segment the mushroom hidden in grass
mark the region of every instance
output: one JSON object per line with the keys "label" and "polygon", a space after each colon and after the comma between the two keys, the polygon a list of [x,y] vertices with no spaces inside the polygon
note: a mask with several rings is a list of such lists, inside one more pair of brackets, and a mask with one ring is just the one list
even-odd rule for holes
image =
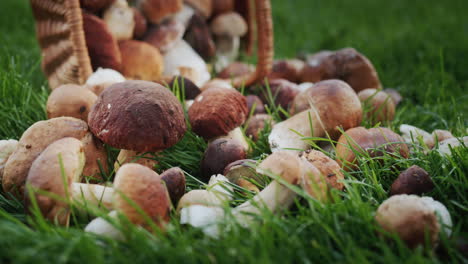
{"label": "mushroom hidden in grass", "polygon": [[416,165],[414,165],[400,173],[398,177],[393,183],[391,187],[390,193],[391,195],[404,194],[413,194],[420,195],[430,191],[434,188],[434,184],[430,176],[427,171]]}
{"label": "mushroom hidden in grass", "polygon": [[[114,184],[114,205],[115,211],[110,212],[108,217],[114,221],[118,219],[119,213],[127,218],[131,223],[144,228],[152,232],[156,232],[158,228],[164,229],[166,223],[169,222],[169,214],[171,206],[170,198],[166,187],[160,175],[148,168],[138,164],[125,164],[120,168],[115,177]],[[116,239],[123,239],[123,235],[118,228],[104,218],[96,218],[85,227],[85,231],[110,237]]]}
{"label": "mushroom hidden in grass", "polygon": [[57,140],[50,145],[33,161],[26,180],[27,187],[25,195],[26,205],[30,211],[34,203],[30,200],[33,198],[44,217],[61,225],[68,225],[70,212],[69,206],[72,201],[78,202],[86,204],[91,203],[95,205],[102,205],[110,208],[113,189],[98,185],[79,184],[85,162],[84,147],[80,140],[68,137]]}
{"label": "mushroom hidden in grass", "polygon": [[326,80],[318,83],[297,95],[294,100],[290,110],[294,115],[288,119],[274,125],[269,137],[269,141],[272,151],[278,151],[284,149],[292,149],[300,151],[307,149],[310,145],[301,138],[306,137],[326,137],[327,135],[333,139],[339,138],[340,132],[340,127],[345,130],[359,125],[362,118],[362,110],[360,100],[352,88],[344,82],[339,80]]}
{"label": "mushroom hidden in grass", "polygon": [[374,89],[369,88],[362,90],[358,93],[358,96],[361,101],[363,108],[367,110],[365,114],[366,118],[373,124],[376,124],[380,122],[391,121],[394,119],[395,111],[395,104],[391,96],[385,92]]}
{"label": "mushroom hidden in grass", "polygon": [[443,233],[447,236],[450,236],[452,227],[452,221],[449,213],[446,207],[441,203],[430,197],[421,197],[414,195],[409,195],[403,194],[401,195],[395,195],[384,201],[377,210],[375,218],[377,222],[384,231],[395,234],[411,248],[427,245],[434,247],[438,242],[440,234]]}

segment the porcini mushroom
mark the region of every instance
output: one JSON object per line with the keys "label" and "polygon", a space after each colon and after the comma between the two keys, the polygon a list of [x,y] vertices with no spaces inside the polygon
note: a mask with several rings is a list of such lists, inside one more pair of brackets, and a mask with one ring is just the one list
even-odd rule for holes
{"label": "porcini mushroom", "polygon": [[186,31],[184,38],[191,46],[203,59],[208,61],[215,55],[216,49],[209,27],[201,16],[197,14],[192,16]]}
{"label": "porcini mushroom", "polygon": [[126,80],[124,76],[120,73],[119,72],[112,69],[108,69],[98,68],[93,74],[89,76],[85,84],[85,86],[98,96],[104,91],[104,89],[111,85],[115,83],[122,82]]}
{"label": "porcini mushroom", "polygon": [[114,2],[116,0],[80,0],[80,7],[91,12],[96,12],[100,11],[104,9]]}
{"label": "porcini mushroom", "polygon": [[186,182],[184,173],[181,169],[177,167],[173,167],[165,171],[160,175],[166,186],[173,206],[177,206],[178,203],[181,198],[185,193],[186,186]]}
{"label": "porcini mushroom", "polygon": [[146,19],[140,10],[134,7],[131,7],[131,8],[133,12],[134,24],[135,24],[133,32],[133,38],[137,39],[141,39],[145,34],[148,28],[148,24]]}
{"label": "porcini mushroom", "polygon": [[282,107],[284,110],[288,110],[299,91],[298,85],[289,81],[282,79],[275,79],[269,81],[268,86],[270,90],[271,96],[274,98],[269,98],[270,94],[265,90],[262,95],[263,102],[269,102],[270,99],[273,99],[275,104]]}
{"label": "porcini mushroom", "polygon": [[223,79],[230,79],[241,76],[251,73],[255,71],[255,67],[253,65],[241,62],[236,62],[231,63],[225,67],[225,68],[220,71],[217,77]]}
{"label": "porcini mushroom", "polygon": [[244,148],[239,141],[221,138],[222,139],[217,139],[209,143],[202,160],[201,165],[202,174],[206,181],[210,176],[223,173],[224,168],[229,164],[237,160],[241,160],[246,158],[246,153]]}
{"label": "porcini mushroom", "polygon": [[182,38],[184,34],[186,28],[182,23],[177,21],[174,19],[168,19],[162,23],[157,25],[152,26],[145,35],[143,39],[146,42],[157,48],[163,54],[173,49]]}
{"label": "porcini mushroom", "polygon": [[121,83],[117,83],[107,88],[99,97],[96,103],[89,114],[88,123],[92,132],[105,143],[117,148],[143,152],[163,150],[175,144],[181,139],[185,132],[186,128],[182,106],[175,96],[166,88],[158,84],[145,81],[126,81]]}
{"label": "porcini mushroom", "polygon": [[122,74],[128,79],[152,81],[158,80],[161,78],[164,68],[164,63],[163,58],[158,49],[147,43],[135,40],[119,41],[119,47],[122,57]]}
{"label": "porcini mushroom", "polygon": [[126,0],[115,0],[103,13],[103,20],[107,25],[110,31],[116,40],[127,40],[132,38],[134,33],[135,25],[134,12]]}
{"label": "porcini mushroom", "polygon": [[306,150],[299,155],[304,158],[318,169],[325,178],[327,183],[329,186],[338,190],[343,190],[344,186],[343,182],[344,176],[338,163],[323,153],[319,151],[315,150]]}
{"label": "porcini mushroom", "polygon": [[4,168],[7,161],[9,157],[16,149],[18,145],[18,141],[16,140],[11,139],[9,140],[0,140],[0,181],[2,180]]}
{"label": "porcini mushroom", "polygon": [[55,221],[61,225],[68,225],[70,212],[69,207],[69,202],[75,200],[89,202],[96,204],[102,204],[107,207],[111,204],[110,198],[113,192],[112,188],[105,188],[100,186],[96,188],[77,183],[80,179],[85,164],[84,147],[79,139],[67,137],[58,140],[49,145],[33,162],[29,171],[26,181],[28,188],[25,197],[27,206],[31,204],[30,198],[35,197],[38,206],[44,216],[51,221]]}
{"label": "porcini mushroom", "polygon": [[394,120],[395,110],[395,105],[390,95],[382,91],[375,89],[368,88],[368,89],[361,90],[358,94],[359,99],[360,99],[364,109],[369,110],[365,114],[366,118],[373,124],[375,124],[379,122],[390,121]]}
{"label": "porcini mushroom", "polygon": [[427,148],[431,149],[435,145],[434,138],[431,134],[421,129],[411,125],[403,124],[399,126],[399,129],[405,142],[409,143],[413,143],[416,145],[420,145],[421,141]]}
{"label": "porcini mushroom", "polygon": [[48,119],[52,118],[64,116],[68,116],[77,118],[82,120],[87,121],[88,114],[92,106],[95,102],[97,100],[97,96],[90,90],[82,86],[77,85],[73,84],[66,84],[58,87],[54,89],[48,98],[46,107]]}
{"label": "porcini mushroom", "polygon": [[434,184],[432,180],[427,171],[416,165],[414,165],[400,173],[398,177],[391,186],[390,195],[403,194],[413,194],[420,195],[426,192],[430,191],[434,188]]}
{"label": "porcini mushroom", "polygon": [[138,0],[137,5],[138,7],[148,19],[151,23],[158,24],[165,19],[181,10],[182,6],[182,0]]}
{"label": "porcini mushroom", "polygon": [[302,61],[297,59],[290,59],[286,60],[280,60],[274,61],[271,73],[267,77],[270,81],[278,79],[283,79],[295,83],[299,83],[301,79],[300,78],[301,73],[306,64]]}
{"label": "porcini mushroom", "polygon": [[[305,95],[298,94],[291,107],[292,112],[302,111],[286,120],[274,125],[269,137],[269,142],[273,152],[283,149],[292,149],[303,150],[308,148],[308,143],[301,138],[304,137],[323,137],[328,136],[334,139],[338,138],[340,134],[340,127],[345,130],[360,125],[362,114],[361,104],[355,92],[350,86],[343,82],[338,80],[327,80],[316,84],[305,91]],[[298,100],[303,97],[308,103],[307,106],[299,106]]]}
{"label": "porcini mushroom", "polygon": [[270,115],[266,114],[257,114],[253,116],[247,121],[245,132],[247,136],[252,138],[255,141],[257,141],[259,137],[259,133],[266,128],[264,127],[269,125],[270,129],[275,123],[273,119]]}
{"label": "porcini mushroom", "polygon": [[264,105],[262,101],[258,96],[254,95],[247,95],[246,98],[247,105],[248,109],[248,113],[251,113],[251,111],[254,115],[259,114],[263,114],[265,113],[265,109]]}
{"label": "porcini mushroom", "polygon": [[250,191],[257,193],[261,191],[259,189],[254,182],[261,182],[262,179],[257,174],[254,167],[257,161],[248,159],[242,159],[244,160],[239,160],[232,162],[225,167],[223,174],[230,182]]}
{"label": "porcini mushroom", "polygon": [[400,195],[395,195],[384,201],[377,210],[375,218],[377,222],[385,231],[397,234],[409,247],[414,248],[419,245],[425,245],[427,240],[430,246],[435,246],[439,238],[439,234],[444,231],[447,236],[451,233],[452,222],[449,212],[443,204],[434,200],[430,197],[419,197],[415,195],[409,195],[404,194]]}
{"label": "porcini mushroom", "polygon": [[466,137],[458,138],[450,138],[440,142],[438,150],[440,154],[445,155],[452,155],[453,150],[456,148],[463,146],[468,146],[468,136],[464,136]]}

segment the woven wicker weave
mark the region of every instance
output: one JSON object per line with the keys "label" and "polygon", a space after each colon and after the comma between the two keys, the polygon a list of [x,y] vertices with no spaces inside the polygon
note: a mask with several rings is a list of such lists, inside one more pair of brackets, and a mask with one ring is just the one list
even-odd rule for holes
{"label": "woven wicker weave", "polygon": [[[84,35],[81,11],[79,0],[30,0],[36,23],[36,33],[42,52],[42,68],[49,81],[49,85],[53,89],[63,84],[70,83],[83,84],[92,72],[91,64],[87,49]],[[269,0],[237,0],[241,3],[239,9],[247,20],[250,28],[246,41],[246,50],[248,54],[252,53],[255,40],[255,32],[258,43],[258,61],[256,70],[253,74],[236,78],[233,82],[234,86],[249,85],[263,79],[271,69],[273,54],[273,34],[271,14],[271,8]],[[257,28],[253,27],[256,23]]]}

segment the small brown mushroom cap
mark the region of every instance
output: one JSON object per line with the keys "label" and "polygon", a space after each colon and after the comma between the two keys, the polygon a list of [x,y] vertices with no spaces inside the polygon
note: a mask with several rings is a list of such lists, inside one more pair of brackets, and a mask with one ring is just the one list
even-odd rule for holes
{"label": "small brown mushroom cap", "polygon": [[[67,201],[70,195],[72,183],[80,180],[81,175],[85,162],[84,151],[82,143],[78,139],[67,137],[58,140],[51,144],[36,158],[32,164],[27,177],[27,182],[33,190],[41,190],[47,192],[51,195],[57,196]],[[48,219],[62,225],[68,225],[70,212],[67,203],[50,196],[34,192],[35,199],[42,214]],[[30,204],[29,197],[30,193],[25,193],[26,204]]]}
{"label": "small brown mushroom cap", "polygon": [[105,22],[97,16],[83,12],[82,16],[83,18],[83,28],[85,35],[87,49],[90,57],[93,70],[96,70],[100,67],[105,68],[109,68],[120,71],[121,67],[122,59],[117,42],[108,28]]}
{"label": "small brown mushroom cap", "polygon": [[[285,110],[289,109],[289,106],[293,103],[294,99],[299,92],[298,85],[289,81],[282,79],[277,79],[269,81],[268,86],[272,95],[274,99],[275,104],[280,106]],[[269,93],[265,90],[261,95],[264,102],[268,102]]]}
{"label": "small brown mushroom cap", "polygon": [[137,3],[139,8],[150,22],[155,24],[159,24],[163,20],[169,16],[174,14],[181,10],[183,5],[183,0],[142,0]]}
{"label": "small brown mushroom cap", "polygon": [[191,46],[204,60],[208,61],[215,56],[216,51],[216,47],[211,34],[210,29],[205,20],[199,15],[195,13],[190,20],[189,25],[186,30],[184,38]]}
{"label": "small brown mushroom cap", "polygon": [[73,137],[78,139],[82,139],[89,133],[87,124],[83,121],[72,117],[59,117],[51,119],[37,122],[27,129],[20,138],[17,149],[11,154],[5,166],[2,182],[3,190],[6,192],[13,193],[17,190],[20,195],[23,194],[25,181],[28,173],[33,162],[46,147],[56,140],[66,137]]}
{"label": "small brown mushroom cap", "polygon": [[332,139],[338,138],[340,134],[339,126],[344,130],[358,126],[361,122],[362,118],[362,112],[361,103],[358,97],[352,88],[344,82],[339,80],[326,80],[318,83],[297,95],[293,102],[290,110],[291,114],[295,114],[311,108],[317,112],[325,129],[329,134]]}
{"label": "small brown mushroom cap", "polygon": [[247,33],[248,27],[246,22],[242,16],[235,12],[224,13],[219,15],[212,20],[211,25],[211,30],[215,35],[222,36],[226,36],[239,37],[244,35]]}
{"label": "small brown mushroom cap", "polygon": [[367,129],[360,127],[356,127],[345,131],[345,132],[339,139],[336,148],[337,162],[346,170],[356,169],[356,152],[367,152],[372,157],[379,157],[384,155],[384,153],[394,154],[398,153],[402,158],[409,158],[409,151],[408,147],[400,136],[389,129],[382,127]]}
{"label": "small brown mushroom cap", "polygon": [[253,114],[264,114],[265,112],[265,110],[264,105],[262,101],[258,96],[254,95],[247,95],[246,98],[247,105],[248,109],[248,113],[251,113],[252,109],[253,107],[254,109]]}
{"label": "small brown mushroom cap", "polygon": [[269,124],[271,128],[275,123],[273,119],[270,115],[266,114],[256,114],[249,119],[247,123],[245,132],[246,136],[251,137],[255,141],[259,140],[258,139],[259,133],[264,129],[266,124]]}
{"label": "small brown mushroom cap", "polygon": [[[151,228],[145,219],[148,217],[161,228],[169,221],[170,206],[171,206],[170,198],[166,187],[160,176],[152,170],[142,165],[129,163],[122,166],[118,171],[115,177],[114,184],[114,188],[116,191],[114,195],[114,202],[116,210],[125,215],[133,223],[147,228]],[[141,209],[145,215],[140,214]]]}
{"label": "small brown mushroom cap", "polygon": [[78,85],[72,84],[66,84],[60,86],[53,90],[48,99],[46,107],[47,111],[47,115],[49,119],[62,116],[68,116],[77,118],[86,121],[90,110],[92,106],[95,102],[97,100],[97,96],[90,90],[84,87]]}
{"label": "small brown mushroom cap", "polygon": [[162,23],[151,27],[150,27],[148,31],[142,40],[146,42],[157,48],[163,54],[174,48],[174,47],[182,38],[184,34],[185,30],[185,26],[180,22],[173,19],[170,19]]}
{"label": "small brown mushroom cap", "polygon": [[98,12],[106,8],[114,2],[116,0],[80,0],[80,7],[88,11],[93,12]]}
{"label": "small brown mushroom cap", "polygon": [[333,188],[340,190],[343,190],[344,186],[342,182],[344,180],[344,176],[338,163],[323,153],[319,151],[313,150],[307,150],[299,155],[304,158],[318,169],[325,178],[328,185]]}
{"label": "small brown mushroom cap", "polygon": [[96,103],[90,112],[88,121],[91,131],[105,143],[117,148],[123,149],[134,150],[139,152],[156,151],[165,149],[177,143],[184,135],[186,128],[182,106],[174,95],[166,88],[158,84],[145,81],[126,81],[124,82],[115,84],[107,88],[99,97]]}
{"label": "small brown mushroom cap", "polygon": [[397,234],[409,247],[413,248],[419,245],[424,245],[427,238],[432,245],[436,243],[440,229],[437,217],[432,208],[426,205],[422,198],[414,195],[395,195],[384,201],[377,210],[375,218],[378,223],[385,231]]}
{"label": "small brown mushroom cap", "polygon": [[181,198],[185,193],[186,185],[186,180],[184,174],[184,173],[180,168],[176,167],[169,169],[165,171],[160,175],[162,180],[165,182],[171,201],[173,206],[176,206]]}
{"label": "small brown mushroom cap", "polygon": [[154,81],[160,79],[162,75],[164,67],[164,63],[163,58],[158,49],[144,42],[133,40],[127,40],[119,42],[119,46],[122,57],[122,74],[128,79]]}
{"label": "small brown mushroom cap", "polygon": [[374,124],[385,121],[391,121],[394,119],[395,111],[395,105],[390,95],[382,91],[376,89],[371,88],[362,90],[357,94],[364,108],[368,108],[369,111],[366,114],[366,118]]}
{"label": "small brown mushroom cap", "polygon": [[301,73],[306,64],[302,61],[297,59],[289,59],[285,60],[280,60],[274,61],[271,72],[267,77],[270,80],[280,79],[284,79],[294,83],[300,82]]}
{"label": "small brown mushroom cap", "polygon": [[311,82],[313,83],[329,79],[333,79],[336,70],[332,61],[327,58],[334,53],[331,51],[321,51],[310,55],[306,55],[305,60],[305,64],[300,73],[299,74],[299,78],[300,82]]}
{"label": "small brown mushroom cap", "polygon": [[201,164],[202,175],[204,180],[208,180],[212,175],[221,174],[223,173],[225,167],[232,162],[246,158],[246,153],[244,147],[236,140],[220,138],[213,141],[209,143],[207,148],[204,154]]}
{"label": "small brown mushroom cap", "polygon": [[133,37],[136,39],[141,39],[145,34],[148,28],[148,24],[146,19],[140,10],[134,7],[132,7],[132,8],[134,15],[134,22],[135,24],[133,33]]}
{"label": "small brown mushroom cap", "polygon": [[218,78],[225,79],[229,79],[249,74],[255,71],[255,67],[253,65],[241,62],[233,62],[226,67],[218,74]]}
{"label": "small brown mushroom cap", "polygon": [[213,0],[184,0],[185,3],[191,6],[200,14],[206,19],[210,17],[211,17],[213,10]]}
{"label": "small brown mushroom cap", "polygon": [[169,81],[168,85],[171,89],[174,86],[175,82],[178,82],[179,88],[184,90],[185,98],[187,100],[192,100],[196,98],[201,92],[200,88],[195,84],[188,78],[181,76],[174,76],[170,82]]}
{"label": "small brown mushroom cap", "polygon": [[193,104],[189,109],[188,114],[193,131],[197,134],[207,139],[213,138],[219,136],[225,135],[235,128],[244,123],[248,114],[247,109],[246,100],[244,96],[234,89],[214,88],[209,88],[196,97]]}
{"label": "small brown mushroom cap", "polygon": [[393,183],[391,187],[390,193],[391,195],[402,194],[413,194],[420,195],[423,193],[431,191],[434,187],[434,183],[428,173],[423,169],[417,165],[413,165],[401,173],[398,177]]}

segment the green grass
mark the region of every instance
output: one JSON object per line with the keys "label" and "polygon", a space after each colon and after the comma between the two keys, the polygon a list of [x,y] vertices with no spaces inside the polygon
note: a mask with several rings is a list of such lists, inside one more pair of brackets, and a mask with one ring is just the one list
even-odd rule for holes
{"label": "green grass", "polygon": [[[419,150],[406,160],[386,157],[383,164],[363,156],[360,171],[346,174],[346,188],[336,203],[324,205],[310,199],[298,199],[293,208],[282,217],[265,214],[262,221],[249,230],[242,228],[228,219],[220,241],[203,236],[199,230],[179,225],[175,215],[165,234],[154,236],[134,226],[126,234],[126,243],[100,238],[83,232],[86,221],[77,219],[70,228],[56,227],[37,218],[25,216],[21,202],[7,199],[7,194],[0,195],[0,262],[35,263],[92,263],[205,262],[216,263],[273,262],[391,263],[406,262],[411,263],[468,262],[457,250],[455,237],[468,237],[468,148],[460,148],[452,158],[445,158],[432,151],[427,156]],[[404,97],[403,103],[398,106],[396,120],[389,126],[394,129],[404,122],[430,131],[437,129],[450,129],[455,136],[466,136],[468,124],[468,19],[466,15],[468,4],[466,0],[437,1],[433,0],[406,0],[382,1],[372,0],[340,1],[298,0],[290,1],[272,0],[275,25],[275,49],[277,58],[295,57],[298,52],[313,52],[323,49],[355,48],[367,56],[375,65],[384,86],[396,88]],[[49,92],[40,68],[40,54],[34,34],[34,26],[28,1],[1,0],[0,8],[0,139],[19,138],[24,130],[35,122],[46,118],[44,107]],[[397,239],[387,239],[378,235],[378,228],[373,219],[375,210],[382,201],[388,198],[389,187],[397,175],[395,164],[404,167],[416,164],[430,172],[437,187],[427,195],[444,203],[452,214],[454,229],[452,238],[442,238],[440,247],[436,251],[420,248],[411,251]],[[199,174],[199,162],[205,143],[192,133],[188,133],[182,142],[164,153],[160,169],[180,165],[189,175],[190,188],[196,188],[198,183],[195,179]],[[251,157],[259,157],[267,151],[265,134]]]}

